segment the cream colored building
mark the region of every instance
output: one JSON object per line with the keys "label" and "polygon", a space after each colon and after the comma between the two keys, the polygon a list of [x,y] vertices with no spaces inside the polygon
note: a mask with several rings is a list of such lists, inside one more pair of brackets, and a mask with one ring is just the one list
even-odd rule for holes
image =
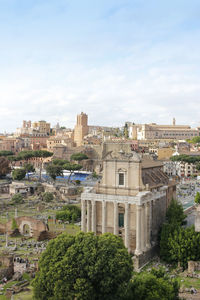
{"label": "cream colored building", "polygon": [[41,120],[43,121],[34,122],[32,125],[33,130],[35,130],[39,132],[40,133],[46,134],[49,135],[50,133],[50,123],[46,123],[48,122]]}
{"label": "cream colored building", "polygon": [[191,128],[190,126],[186,125],[176,125],[175,120],[173,120],[173,124],[171,125],[159,125],[155,123],[149,124],[135,124],[130,126],[129,129],[129,137],[134,139],[143,140],[149,140],[147,139],[153,140],[158,139],[156,140],[163,139],[180,140],[191,139],[196,136],[200,136],[200,128]]}
{"label": "cream colored building", "polygon": [[175,197],[176,191],[176,186],[170,183],[168,178],[162,170],[162,163],[153,161],[149,156],[140,157],[136,152],[127,154],[120,150],[117,157],[109,153],[103,163],[103,176],[101,182],[94,188],[86,188],[81,196],[82,210],[82,230],[86,232],[92,231],[98,234],[109,232],[122,237],[123,240],[130,253],[135,254],[138,267],[142,265],[153,255],[157,241],[159,229],[165,218],[166,210],[172,197]]}
{"label": "cream colored building", "polygon": [[83,142],[84,137],[87,135],[88,135],[89,130],[88,123],[88,117],[86,113],[81,112],[81,114],[77,115],[77,122],[75,126],[74,133],[74,141],[76,144],[76,146],[81,146]]}

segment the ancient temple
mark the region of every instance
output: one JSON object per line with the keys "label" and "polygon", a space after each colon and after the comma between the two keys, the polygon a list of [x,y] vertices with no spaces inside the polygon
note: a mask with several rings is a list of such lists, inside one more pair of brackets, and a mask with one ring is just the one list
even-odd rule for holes
{"label": "ancient temple", "polygon": [[162,163],[152,160],[151,156],[141,155],[135,152],[127,154],[122,151],[114,155],[111,151],[103,161],[103,174],[102,179],[95,188],[86,188],[81,196],[82,210],[82,231],[87,232],[92,231],[98,234],[109,232],[121,236],[130,253],[136,256],[139,267],[148,261],[149,258],[154,254],[160,227],[165,219],[166,210],[169,204],[171,199],[176,197],[176,185],[168,180],[169,179],[163,171]]}

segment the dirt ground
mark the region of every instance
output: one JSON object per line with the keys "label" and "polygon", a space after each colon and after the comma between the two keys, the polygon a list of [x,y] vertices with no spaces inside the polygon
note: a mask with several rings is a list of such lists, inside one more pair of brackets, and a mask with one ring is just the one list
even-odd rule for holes
{"label": "dirt ground", "polygon": [[192,300],[200,300],[200,289],[199,291],[198,289],[197,294],[192,294],[188,292],[189,293],[180,293],[179,296],[181,299]]}

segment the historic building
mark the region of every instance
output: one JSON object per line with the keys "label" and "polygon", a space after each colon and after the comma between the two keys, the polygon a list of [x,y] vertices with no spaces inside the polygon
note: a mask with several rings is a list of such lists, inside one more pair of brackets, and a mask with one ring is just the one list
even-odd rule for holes
{"label": "historic building", "polygon": [[77,122],[75,126],[74,133],[74,141],[76,144],[76,146],[80,146],[82,145],[84,136],[86,136],[87,135],[89,131],[88,122],[88,117],[86,113],[81,112],[81,114],[77,115]]}
{"label": "historic building", "polygon": [[81,196],[82,210],[82,230],[86,232],[92,231],[98,234],[109,232],[121,236],[130,253],[135,254],[138,267],[145,263],[152,256],[156,246],[159,229],[165,218],[166,210],[172,197],[176,197],[176,187],[168,178],[162,170],[162,163],[152,160],[149,156],[143,155],[143,157],[134,152],[128,154],[122,151],[117,153],[113,151],[109,152],[103,161],[103,174],[102,179],[95,188],[86,188]]}
{"label": "historic building", "polygon": [[160,125],[155,123],[147,124],[134,124],[129,126],[129,137],[133,139],[142,140],[179,140],[192,139],[192,138],[200,135],[200,128],[192,128],[188,125],[176,125],[175,119],[173,119],[173,124],[171,125]]}

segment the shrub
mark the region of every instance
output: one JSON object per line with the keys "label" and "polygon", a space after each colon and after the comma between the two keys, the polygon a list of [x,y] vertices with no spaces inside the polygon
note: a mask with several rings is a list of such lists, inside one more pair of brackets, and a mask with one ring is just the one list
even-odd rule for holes
{"label": "shrub", "polygon": [[44,192],[42,195],[42,200],[48,203],[52,201],[53,201],[54,197],[53,193],[49,192]]}
{"label": "shrub", "polygon": [[24,202],[23,197],[20,193],[15,194],[13,195],[11,200],[13,203],[14,204],[22,204]]}
{"label": "shrub", "polygon": [[56,214],[56,218],[57,220],[68,221],[73,223],[78,220],[81,216],[81,212],[80,208],[74,205],[67,205],[63,207],[62,210],[57,212]]}

